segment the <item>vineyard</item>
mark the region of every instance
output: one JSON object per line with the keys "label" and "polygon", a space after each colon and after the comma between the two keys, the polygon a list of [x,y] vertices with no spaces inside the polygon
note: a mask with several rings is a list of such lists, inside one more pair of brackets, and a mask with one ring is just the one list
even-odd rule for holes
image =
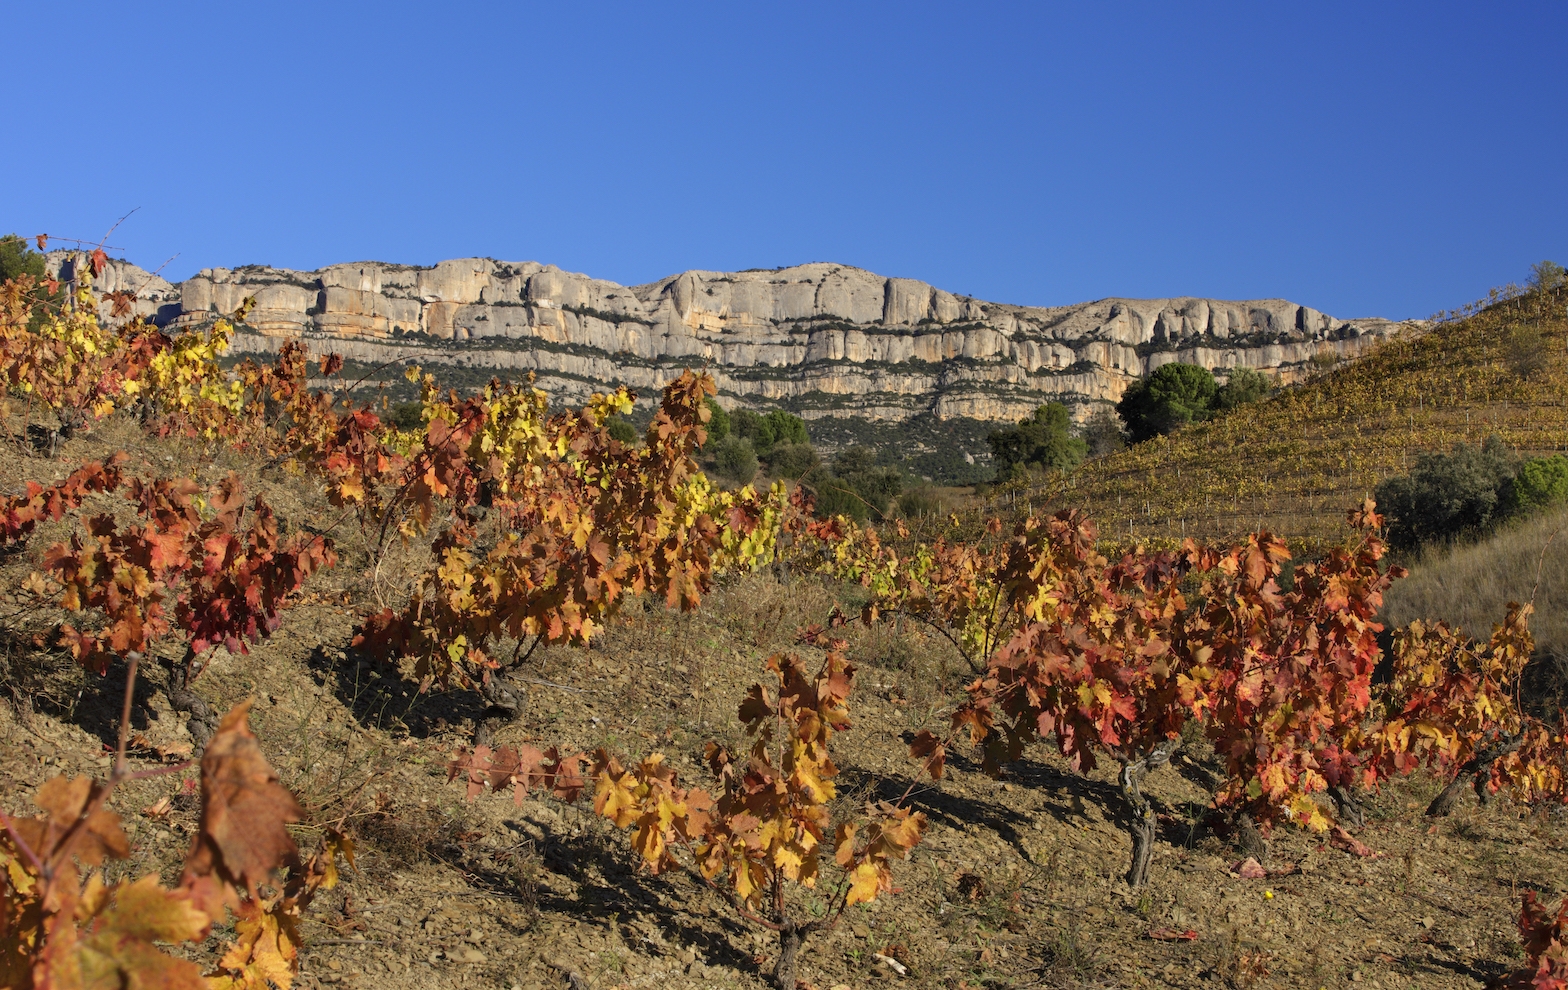
{"label": "vineyard", "polygon": [[[1421,622],[1383,630],[1384,597],[1404,574],[1387,560],[1381,515],[1356,485],[1387,466],[1364,410],[1409,420],[1410,443],[1442,444],[1471,400],[1503,407],[1487,428],[1524,450],[1556,450],[1565,426],[1505,411],[1561,385],[1563,363],[1503,372],[1509,353],[1469,342],[1497,309],[1392,346],[1267,405],[1121,454],[1078,482],[1095,513],[1016,511],[981,524],[870,527],[815,516],[803,490],[722,489],[696,469],[713,382],[689,371],[664,389],[645,434],[629,444],[608,429],[638,398],[624,390],[560,411],[526,381],[448,393],[412,366],[422,425],[398,427],[383,402],[351,400],[340,360],[287,346],[273,363],[219,364],[245,312],[174,336],[128,317],[130,299],[93,295],[96,258],[71,284],[14,279],[0,297],[3,666],[0,987],[578,987],[1477,986],[1559,987],[1568,979],[1565,716],[1522,697],[1534,648],[1532,602],[1513,602],[1476,629]],[[1283,422],[1307,422],[1345,462],[1345,483],[1301,469],[1264,521],[1314,541],[1310,558],[1236,508],[1145,548],[1108,502],[1179,461],[1195,487],[1161,485],[1168,513],[1248,493],[1248,462],[1205,463],[1201,446],[1259,431],[1285,444]],[[1561,303],[1523,297],[1505,319],[1561,344]]]}
{"label": "vineyard", "polygon": [[1107,535],[1119,539],[1196,537],[1230,539],[1265,526],[1312,546],[1337,538],[1344,509],[1366,497],[1385,477],[1408,471],[1422,452],[1447,450],[1460,441],[1477,445],[1493,434],[1520,454],[1539,455],[1568,451],[1568,304],[1562,290],[1503,298],[1385,344],[1352,363],[1320,372],[1311,380],[1218,418],[1092,461],[1062,481],[1024,495],[1036,504],[1070,504],[1094,513]]}

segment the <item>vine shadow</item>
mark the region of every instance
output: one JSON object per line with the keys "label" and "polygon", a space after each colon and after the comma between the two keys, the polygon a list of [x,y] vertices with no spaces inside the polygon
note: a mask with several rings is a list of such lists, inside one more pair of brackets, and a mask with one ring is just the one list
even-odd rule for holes
{"label": "vine shadow", "polygon": [[[585,827],[574,834],[561,825],[529,820],[544,836],[533,843],[541,866],[576,886],[576,900],[541,886],[535,895],[538,908],[576,917],[588,924],[610,931],[617,917],[624,919],[643,913],[659,918],[665,931],[675,936],[680,945],[694,948],[709,965],[718,964],[745,971],[755,966],[749,954],[735,948],[727,936],[745,937],[752,929],[725,907],[714,914],[717,930],[703,927],[694,916],[694,900],[707,893],[699,882],[686,875],[676,882],[650,875],[629,861],[626,853],[611,847],[600,829]],[[515,832],[525,832],[517,822],[510,820],[502,823]],[[573,812],[587,815],[572,805]]]}
{"label": "vine shadow", "polygon": [[343,651],[327,645],[312,650],[305,662],[318,686],[329,688],[361,727],[378,729],[395,735],[404,732],[413,737],[423,739],[442,734],[467,722],[476,724],[483,718],[488,706],[476,691],[455,687],[443,689],[437,684],[422,692],[419,685],[406,679],[396,665],[355,650]]}

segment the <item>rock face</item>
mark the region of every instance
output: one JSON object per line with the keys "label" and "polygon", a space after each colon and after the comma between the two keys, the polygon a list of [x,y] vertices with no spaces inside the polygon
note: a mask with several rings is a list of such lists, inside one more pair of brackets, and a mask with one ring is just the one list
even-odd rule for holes
{"label": "rock face", "polygon": [[[996,304],[950,293],[921,282],[828,263],[733,273],[691,271],[632,288],[531,262],[457,259],[424,268],[365,262],[302,272],[262,267],[205,270],[176,287],[151,276],[142,309],[166,326],[193,326],[235,309],[247,295],[257,300],[237,347],[252,352],[274,352],[284,339],[305,338],[312,349],[378,365],[403,360],[494,369],[502,378],[535,371],[541,386],[567,400],[620,383],[650,395],[684,367],[706,367],[729,405],[790,408],[808,417],[839,416],[900,420],[922,414],[990,420],[1017,419],[1045,400],[1061,400],[1083,419],[1098,404],[1115,401],[1131,381],[1164,363],[1181,360],[1220,370],[1244,365],[1292,377],[1322,351],[1349,358],[1401,326],[1379,319],[1344,321],[1284,300],[1114,299],[1050,308]],[[104,278],[137,283],[135,266],[114,262]]]}

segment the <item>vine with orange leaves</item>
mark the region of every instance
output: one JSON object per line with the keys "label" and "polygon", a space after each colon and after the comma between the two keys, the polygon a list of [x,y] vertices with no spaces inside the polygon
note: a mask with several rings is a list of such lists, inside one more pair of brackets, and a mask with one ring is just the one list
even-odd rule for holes
{"label": "vine with orange leaves", "polygon": [[[390,540],[428,541],[435,560],[405,608],[385,608],[367,621],[358,642],[415,656],[424,680],[482,681],[500,665],[487,652],[501,636],[537,642],[586,642],[631,594],[658,593],[672,606],[694,608],[718,571],[770,560],[785,504],[783,492],[717,491],[694,468],[712,379],[688,373],[670,386],[643,448],[625,447],[609,437],[605,420],[633,403],[628,391],[597,397],[584,410],[552,415],[538,389],[494,383],[477,397],[443,396],[423,378],[423,430],[404,433],[383,423],[374,410],[308,387],[306,352],[290,342],[271,365],[246,360],[228,374],[217,364],[249,306],[207,328],[170,335],[141,319],[104,323],[91,284],[105,262],[100,253],[67,285],[15,280],[0,290],[0,378],[29,398],[29,427],[35,404],[55,418],[57,442],[120,410],[132,411],[153,434],[189,436],[243,447],[323,482],[328,500],[358,522],[375,566]],[[0,850],[6,869],[0,951],[6,986],[77,987],[153,977],[168,986],[287,987],[297,967],[299,911],[318,888],[336,882],[335,852],[353,849],[346,838],[331,834],[325,851],[302,867],[282,824],[302,813],[264,762],[240,708],[203,734],[203,822],[180,885],[170,890],[151,880],[105,888],[93,868],[126,854],[124,836],[104,802],[122,781],[181,768],[131,772],[124,754],[138,664],[167,640],[185,645],[170,699],[188,690],[215,645],[237,654],[278,629],[283,611],[316,571],[337,563],[330,532],[284,531],[262,495],[247,499],[237,475],[204,489],[189,479],[161,477],[122,454],[0,501],[0,544],[19,549],[45,523],[71,525],[22,586],[31,604],[81,616],[38,638],[100,675],[123,662],[127,681],[118,758],[108,781],[52,779],[37,795],[42,818],[8,819]],[[227,913],[236,913],[238,941],[205,977],[153,943],[201,940]],[[471,596],[452,562],[472,564],[483,593]],[[116,297],[110,317],[129,315],[131,301]],[[318,370],[334,375],[343,362],[329,355]]]}
{"label": "vine with orange leaves", "polygon": [[1391,683],[1374,685],[1383,594],[1402,571],[1383,567],[1382,521],[1370,501],[1348,515],[1352,537],[1319,560],[1294,566],[1285,542],[1265,531],[1229,548],[1202,547],[1188,540],[1179,551],[1134,551],[1113,562],[1098,554],[1094,524],[1076,511],[1022,519],[1004,543],[996,520],[980,542],[903,546],[841,521],[808,525],[805,555],[818,568],[867,587],[866,622],[891,614],[912,615],[942,630],[967,659],[983,667],[945,736],[923,731],[910,751],[934,777],[942,774],[948,746],[962,737],[982,749],[984,769],[997,775],[1035,740],[1049,739],[1080,773],[1107,756],[1120,765],[1121,817],[1133,843],[1129,885],[1146,882],[1158,817],[1139,786],[1145,774],[1171,761],[1190,729],[1208,736],[1224,766],[1213,803],[1268,828],[1287,821],[1318,831],[1360,823],[1355,792],[1426,764],[1451,779],[1450,791],[1473,777],[1482,791],[1507,787],[1524,802],[1564,801],[1564,725],[1547,725],[1524,715],[1517,695],[1520,674],[1531,653],[1526,606],[1514,606],[1488,646],[1476,646],[1453,631],[1412,626],[1396,635]]}

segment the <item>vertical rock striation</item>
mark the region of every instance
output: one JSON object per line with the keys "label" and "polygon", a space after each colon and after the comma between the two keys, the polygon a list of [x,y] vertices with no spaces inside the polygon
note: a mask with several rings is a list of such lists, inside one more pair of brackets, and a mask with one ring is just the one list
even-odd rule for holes
{"label": "vertical rock striation", "polygon": [[[808,416],[849,416],[896,421],[923,414],[991,420],[1017,419],[1044,400],[1063,400],[1081,417],[1097,404],[1116,400],[1129,382],[1164,363],[1181,360],[1219,370],[1242,366],[1294,375],[1322,351],[1349,358],[1401,327],[1384,319],[1342,320],[1284,300],[1110,299],[1064,307],[1020,307],[958,296],[917,280],[882,277],[861,269],[826,263],[735,273],[691,271],[632,288],[532,262],[456,259],[425,268],[366,262],[299,272],[261,266],[204,270],[176,287],[118,261],[104,277],[144,289],[141,311],[172,327],[199,325],[255,296],[256,304],[237,347],[254,352],[274,352],[284,339],[305,338],[312,348],[375,364],[405,360],[493,369],[502,376],[534,372],[544,387],[571,400],[618,383],[649,393],[688,365],[708,368],[732,403],[756,406],[786,406]],[[72,263],[62,251],[49,257],[55,271]]]}

